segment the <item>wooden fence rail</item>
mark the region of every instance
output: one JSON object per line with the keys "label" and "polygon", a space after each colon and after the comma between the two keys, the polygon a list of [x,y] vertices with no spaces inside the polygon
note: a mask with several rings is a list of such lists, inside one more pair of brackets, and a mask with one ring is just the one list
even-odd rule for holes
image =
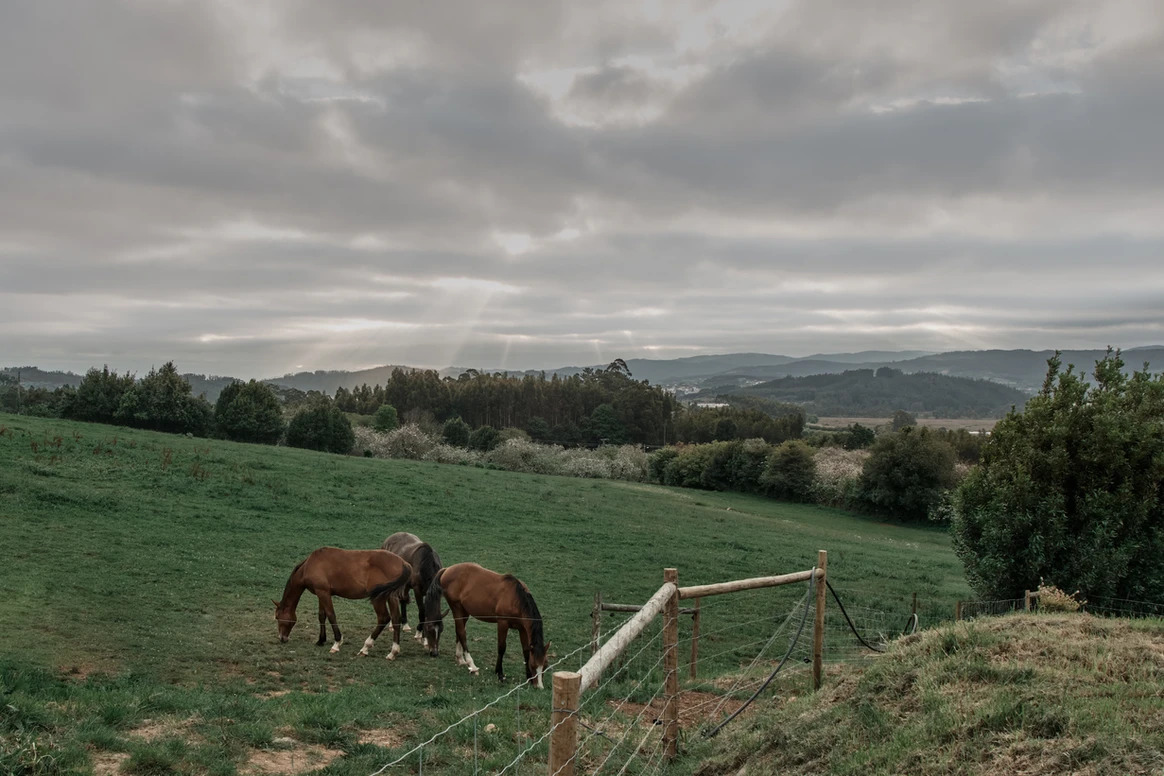
{"label": "wooden fence rail", "polygon": [[[700,625],[700,601],[701,597],[802,582],[815,577],[815,605],[812,682],[814,691],[821,686],[824,637],[824,613],[827,578],[827,552],[820,550],[815,568],[795,573],[681,588],[678,584],[678,570],[673,568],[664,569],[664,583],[642,606],[604,603],[597,593],[593,611],[592,656],[578,672],[554,672],[549,767],[550,776],[575,776],[575,759],[577,751],[577,717],[581,694],[597,685],[600,677],[657,615],[663,614],[663,662],[664,666],[663,751],[667,760],[676,757],[679,725],[678,616],[689,613],[693,618],[691,677],[695,676]],[[618,629],[604,644],[599,645],[601,611],[634,612],[633,616]],[[685,610],[679,607],[680,599],[695,599],[695,606]]]}

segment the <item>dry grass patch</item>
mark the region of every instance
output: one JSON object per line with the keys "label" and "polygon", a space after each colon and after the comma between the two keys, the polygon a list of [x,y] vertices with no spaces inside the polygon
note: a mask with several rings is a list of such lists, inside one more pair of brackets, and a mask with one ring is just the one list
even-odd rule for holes
{"label": "dry grass patch", "polygon": [[865,666],[833,667],[821,692],[793,701],[768,702],[731,727],[698,772],[706,776],[747,768],[748,773],[814,774],[894,773],[993,776],[1004,774],[1102,776],[1164,772],[1164,621],[1109,620],[1082,614],[1014,615],[960,623],[900,638],[883,657]]}
{"label": "dry grass patch", "polygon": [[98,752],[93,755],[92,760],[94,776],[117,776],[122,773],[121,768],[122,764],[129,758],[129,754],[118,752]]}
{"label": "dry grass patch", "polygon": [[241,769],[240,773],[255,776],[305,774],[321,769],[343,754],[340,750],[330,749],[317,745],[297,743],[286,748],[257,750],[253,752]]}

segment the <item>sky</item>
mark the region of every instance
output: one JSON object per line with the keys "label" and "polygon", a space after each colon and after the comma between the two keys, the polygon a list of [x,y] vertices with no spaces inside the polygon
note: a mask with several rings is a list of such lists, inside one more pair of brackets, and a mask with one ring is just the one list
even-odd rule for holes
{"label": "sky", "polygon": [[1164,4],[1157,0],[984,0],[953,2],[843,0],[373,3],[351,0],[138,0],[0,0],[0,364],[83,370],[97,364],[138,372],[173,359],[181,371],[253,377],[390,364],[518,369],[745,351],[795,355],[868,349],[1078,348],[1164,344]]}

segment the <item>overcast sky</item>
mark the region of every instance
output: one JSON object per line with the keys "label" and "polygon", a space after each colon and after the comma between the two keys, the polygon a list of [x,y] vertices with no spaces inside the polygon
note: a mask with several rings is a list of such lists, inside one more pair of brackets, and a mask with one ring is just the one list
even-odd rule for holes
{"label": "overcast sky", "polygon": [[1164,343],[1164,4],[1158,0],[802,0],[755,2],[425,2],[0,0],[0,364],[83,370],[92,364],[139,371],[173,358],[181,370],[253,377],[394,363],[522,368],[746,350],[794,355],[866,349],[951,349],[1132,346]]}

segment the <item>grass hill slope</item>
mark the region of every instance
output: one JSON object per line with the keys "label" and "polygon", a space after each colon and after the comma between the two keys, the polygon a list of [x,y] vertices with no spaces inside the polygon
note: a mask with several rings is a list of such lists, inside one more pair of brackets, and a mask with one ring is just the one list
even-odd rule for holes
{"label": "grass hill slope", "polygon": [[[346,644],[336,656],[316,647],[316,599],[305,595],[290,643],[278,644],[271,600],[279,597],[291,568],[317,547],[375,548],[392,531],[411,530],[436,546],[446,564],[471,560],[521,577],[536,599],[557,658],[583,648],[565,667],[577,668],[588,653],[593,595],[600,589],[608,602],[643,603],[661,584],[663,566],[676,566],[685,585],[809,568],[821,547],[830,550],[830,575],[848,603],[904,617],[917,591],[924,623],[947,617],[968,589],[944,531],[880,523],[843,512],[734,494],[706,493],[638,484],[532,475],[419,462],[376,460],[199,439],[99,425],[0,414],[0,696],[0,753],[38,744],[65,773],[85,772],[98,757],[123,758],[125,773],[234,773],[248,770],[248,758],[286,738],[338,752],[328,773],[366,775],[386,763],[388,754],[437,732],[503,691],[490,671],[496,659],[495,627],[472,621],[467,630],[481,675],[474,677],[454,664],[451,625],[436,660],[406,638],[399,659],[388,664],[389,632],[382,635],[368,660],[354,657],[374,621],[368,601],[335,601]],[[702,610],[704,633],[732,627],[730,640],[710,636],[701,658],[702,677],[736,669],[769,634],[773,614],[784,614],[803,593],[798,586],[709,599]],[[498,730],[483,742],[482,772],[496,772],[514,756],[516,736],[545,733],[551,694],[521,692],[521,712],[501,705],[480,720]],[[426,748],[425,773],[463,773],[463,740]],[[522,675],[517,637],[511,634],[506,666],[510,681]],[[161,718],[168,726],[163,734],[141,732]],[[0,761],[0,773],[16,772],[15,761]],[[608,691],[629,691],[618,681]]]}
{"label": "grass hill slope", "polygon": [[1021,774],[1031,776],[1164,774],[1164,620],[1107,620],[1080,614],[1066,615],[1017,615],[949,625],[897,640],[889,652],[864,669],[845,667],[831,670],[820,693],[783,703],[773,702],[735,724],[699,770],[700,776],[731,774],[764,775],[884,774],[994,776]]}

